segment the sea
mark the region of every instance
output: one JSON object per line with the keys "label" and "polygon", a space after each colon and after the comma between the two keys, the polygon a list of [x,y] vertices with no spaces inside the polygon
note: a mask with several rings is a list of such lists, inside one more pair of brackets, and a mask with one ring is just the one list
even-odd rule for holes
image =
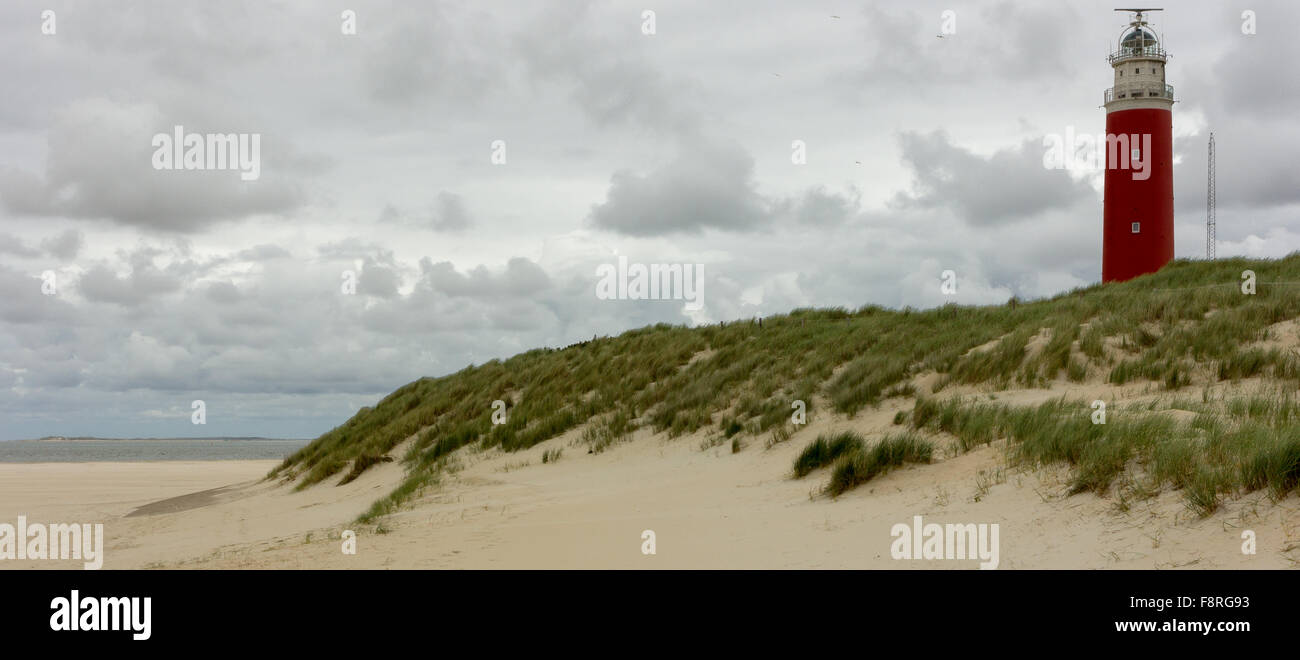
{"label": "sea", "polygon": [[0,441],[0,463],[177,461],[235,460],[248,459],[283,459],[311,441],[304,439],[230,438],[174,438],[126,439],[68,438],[62,439],[18,440]]}

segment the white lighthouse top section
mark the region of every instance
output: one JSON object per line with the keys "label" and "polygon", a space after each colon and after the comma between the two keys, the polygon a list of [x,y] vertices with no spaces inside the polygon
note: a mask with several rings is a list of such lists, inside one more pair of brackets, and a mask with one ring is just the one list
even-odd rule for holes
{"label": "white lighthouse top section", "polygon": [[1165,72],[1168,56],[1155,32],[1144,18],[1144,13],[1152,9],[1131,10],[1135,15],[1129,25],[1121,33],[1116,50],[1111,53],[1108,59],[1114,70],[1114,86],[1104,92],[1105,106],[1108,113],[1122,110],[1144,108],[1170,109],[1174,101],[1172,86],[1166,83]]}

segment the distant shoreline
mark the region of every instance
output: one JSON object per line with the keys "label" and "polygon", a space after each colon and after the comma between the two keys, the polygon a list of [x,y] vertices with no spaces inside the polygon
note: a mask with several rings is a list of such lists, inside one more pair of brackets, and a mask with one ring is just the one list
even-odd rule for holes
{"label": "distant shoreline", "polygon": [[238,436],[232,437],[220,436],[198,437],[111,438],[88,436],[48,436],[34,439],[0,440],[0,442],[133,442],[192,441],[265,441],[288,442],[309,442],[311,438],[272,438],[256,436]]}
{"label": "distant shoreline", "polygon": [[282,460],[311,442],[305,439],[278,439],[258,437],[152,438],[126,439],[122,438],[77,437],[49,436],[41,439],[0,441],[0,463],[89,462],[173,461],[270,459]]}

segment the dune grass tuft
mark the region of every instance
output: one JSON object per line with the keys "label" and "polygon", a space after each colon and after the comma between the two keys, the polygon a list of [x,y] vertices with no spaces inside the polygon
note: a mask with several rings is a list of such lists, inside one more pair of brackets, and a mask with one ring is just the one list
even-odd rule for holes
{"label": "dune grass tuft", "polygon": [[906,463],[930,463],[933,453],[933,443],[913,432],[906,432],[887,436],[868,449],[858,446],[836,460],[827,491],[833,496],[837,496],[851,489]]}
{"label": "dune grass tuft", "polygon": [[794,473],[796,477],[800,478],[819,468],[829,465],[841,456],[861,449],[865,444],[863,439],[859,434],[850,431],[831,435],[820,435],[806,447],[794,461]]}
{"label": "dune grass tuft", "polygon": [[[1019,407],[966,401],[919,399],[910,415],[913,429],[953,435],[961,452],[1004,438],[1008,441],[1007,456],[1012,464],[1032,467],[1051,464],[1066,464],[1073,470],[1068,492],[1107,495],[1124,475],[1136,476],[1142,493],[1153,494],[1166,487],[1183,491],[1188,506],[1204,517],[1218,508],[1223,495],[1267,489],[1274,497],[1283,497],[1300,487],[1300,412],[1293,394],[1279,392],[1272,397],[1260,396],[1233,398],[1211,404],[1175,403],[1167,407],[1127,408],[1110,411],[1106,424],[1093,423],[1090,403],[1054,400],[1035,406]],[[1198,408],[1198,415],[1189,422],[1179,422],[1169,411]]]}

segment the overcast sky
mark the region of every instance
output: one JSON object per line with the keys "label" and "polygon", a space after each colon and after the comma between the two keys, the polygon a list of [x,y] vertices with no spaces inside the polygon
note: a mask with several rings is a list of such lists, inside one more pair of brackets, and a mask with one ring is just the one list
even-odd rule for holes
{"label": "overcast sky", "polygon": [[[1104,132],[1103,91],[1113,80],[1106,58],[1127,20],[1112,1],[654,1],[296,2],[94,2],[5,0],[0,18],[0,440],[49,435],[168,436],[215,435],[316,436],[406,382],[540,346],[560,346],[653,323],[704,323],[785,312],[798,306],[941,305],[940,273],[955,270],[963,305],[1049,295],[1100,280],[1101,172],[1044,168],[1044,135]],[[1172,2],[1153,18],[1171,54],[1167,81],[1174,86],[1176,254],[1204,255],[1206,137],[1216,132],[1220,255],[1281,256],[1300,248],[1300,83],[1297,3],[1248,1]],[[244,182],[236,171],[154,170],[152,139],[180,125],[186,132],[260,134],[260,177]],[[681,301],[599,300],[595,268],[621,256],[635,263],[704,264],[704,309],[688,312]],[[191,425],[191,401],[206,403],[207,425]],[[356,35],[343,35],[343,9],[356,11]],[[1255,11],[1257,34],[1243,34],[1241,13]],[[955,32],[941,37],[945,9],[955,12]],[[791,162],[796,139],[806,144],[806,164]],[[355,295],[343,293],[345,270],[358,275]],[[43,10],[53,10],[55,34],[43,34]],[[495,141],[504,142],[505,164],[492,163]],[[646,8],[654,11],[654,35],[644,34]],[[43,293],[46,271],[55,274],[55,294]]]}

